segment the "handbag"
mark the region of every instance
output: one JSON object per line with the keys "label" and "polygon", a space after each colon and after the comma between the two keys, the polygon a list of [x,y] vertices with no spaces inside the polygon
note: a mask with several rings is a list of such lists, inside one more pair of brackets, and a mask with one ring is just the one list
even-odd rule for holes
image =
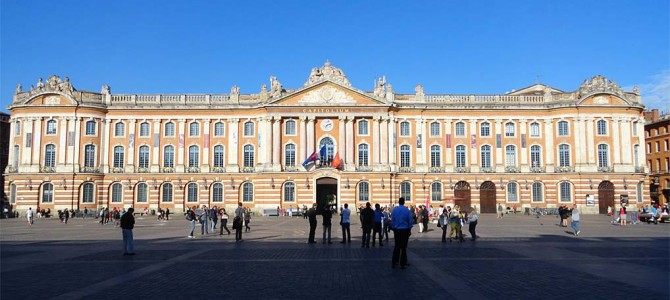
{"label": "handbag", "polygon": [[437,224],[438,229],[440,227],[442,227],[441,223],[439,221]]}

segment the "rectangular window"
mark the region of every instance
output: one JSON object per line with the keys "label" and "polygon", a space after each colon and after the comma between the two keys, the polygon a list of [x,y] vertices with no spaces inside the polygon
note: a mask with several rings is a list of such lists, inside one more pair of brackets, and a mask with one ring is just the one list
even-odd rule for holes
{"label": "rectangular window", "polygon": [[482,123],[481,126],[480,130],[480,134],[482,137],[486,137],[490,136],[490,124],[488,123]]}
{"label": "rectangular window", "polygon": [[214,126],[214,136],[219,137],[220,137],[224,136],[225,132],[224,124],[221,122],[217,122]]}
{"label": "rectangular window", "polygon": [[405,121],[400,123],[400,136],[406,137],[410,136],[410,123]]}
{"label": "rectangular window", "polygon": [[505,124],[505,136],[508,137],[514,137],[515,135],[515,127],[514,123],[510,122],[509,122]]}
{"label": "rectangular window", "polygon": [[465,136],[465,123],[461,122],[455,124],[455,135],[459,137],[461,137]]}
{"label": "rectangular window", "polygon": [[430,126],[430,135],[435,137],[440,136],[440,123],[436,122],[432,122]]}
{"label": "rectangular window", "polygon": [[540,135],[540,125],[537,123],[531,123],[530,126],[530,136],[533,137],[539,137]]}
{"label": "rectangular window", "polygon": [[96,122],[94,121],[88,121],[86,122],[85,135],[91,136],[96,134]]}
{"label": "rectangular window", "polygon": [[296,135],[296,122],[292,120],[288,120],[285,124],[285,135]]}

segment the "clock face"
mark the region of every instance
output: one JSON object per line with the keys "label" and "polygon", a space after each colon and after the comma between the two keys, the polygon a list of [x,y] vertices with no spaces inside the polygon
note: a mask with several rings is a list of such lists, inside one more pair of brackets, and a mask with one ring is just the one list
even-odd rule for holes
{"label": "clock face", "polygon": [[327,131],[331,131],[333,128],[333,121],[329,119],[326,119],[322,121],[321,126],[322,130]]}

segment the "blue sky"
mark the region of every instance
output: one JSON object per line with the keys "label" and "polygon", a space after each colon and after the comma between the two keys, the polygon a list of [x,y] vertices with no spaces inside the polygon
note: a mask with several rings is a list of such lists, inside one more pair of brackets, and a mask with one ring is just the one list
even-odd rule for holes
{"label": "blue sky", "polygon": [[668,0],[546,1],[203,1],[84,1],[37,1],[1,0],[0,8],[0,108],[6,111],[17,84],[22,84],[25,91],[41,77],[52,75],[69,76],[76,89],[99,92],[103,84],[111,85],[112,93],[228,93],[232,85],[238,85],[243,93],[258,93],[262,84],[269,84],[269,75],[277,76],[285,88],[299,88],[306,80],[312,67],[322,66],[326,59],[342,69],[355,87],[372,91],[375,78],[385,74],[397,93],[413,93],[416,84],[423,84],[426,93],[468,93],[480,94],[503,93],[541,82],[565,91],[576,90],[585,79],[600,74],[614,80],[627,90],[638,84],[643,94],[643,102],[651,108],[670,109],[670,25]]}

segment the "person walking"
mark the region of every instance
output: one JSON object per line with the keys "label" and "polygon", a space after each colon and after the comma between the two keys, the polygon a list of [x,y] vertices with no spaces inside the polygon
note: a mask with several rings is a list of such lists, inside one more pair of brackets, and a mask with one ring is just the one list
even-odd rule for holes
{"label": "person walking", "polygon": [[208,233],[207,222],[208,215],[207,213],[207,209],[205,205],[204,204],[198,212],[198,219],[201,226],[201,235],[206,235],[204,234]]}
{"label": "person walking", "polygon": [[503,207],[501,203],[499,203],[497,209],[497,216],[500,220],[501,219],[503,218]]}
{"label": "person walking", "polygon": [[235,229],[236,235],[236,241],[242,241],[242,222],[244,215],[244,209],[241,202],[238,202],[238,206],[235,211],[235,216],[233,222],[233,229]]}
{"label": "person walking", "polygon": [[423,206],[420,205],[418,206],[419,210],[417,216],[417,223],[419,226],[419,233],[420,233],[424,232],[424,224],[423,220],[424,216],[423,212],[424,212]]}
{"label": "person walking", "polygon": [[440,228],[441,226],[442,232],[442,242],[446,242],[446,236],[447,230],[449,226],[449,209],[443,209],[441,214],[438,219],[438,224]]}
{"label": "person walking", "polygon": [[227,222],[229,218],[229,217],[224,207],[219,210],[219,216],[221,221],[220,228],[220,234],[218,235],[223,235],[223,232],[224,228],[227,232],[229,236],[231,232],[230,231],[227,227]]}
{"label": "person walking", "polygon": [[470,235],[471,233],[471,241],[476,241],[477,236],[476,233],[476,228],[478,221],[478,215],[475,209],[471,207],[470,212],[468,216],[469,230]]}
{"label": "person walking", "polygon": [[348,240],[348,243],[351,243],[350,222],[350,216],[351,212],[348,208],[348,204],[344,203],[344,209],[342,210],[340,215],[341,219],[340,224],[342,228],[343,240],[339,243],[345,244]]}
{"label": "person walking", "polygon": [[[459,206],[455,205],[453,209],[451,210],[450,215],[450,225],[449,240],[451,243],[452,239],[452,235],[456,234],[455,235],[455,237],[460,240],[459,241],[463,242],[462,231],[461,225],[460,222],[460,217]],[[458,233],[461,232],[460,234]]]}
{"label": "person walking", "polygon": [[331,222],[332,216],[332,212],[331,210],[328,206],[322,213],[323,221],[322,226],[323,224],[323,244],[328,243],[328,244],[332,244],[331,239],[331,234],[332,220]]}
{"label": "person walking", "polygon": [[382,235],[384,237],[386,242],[388,243],[388,235],[390,228],[390,224],[391,219],[390,216],[389,209],[390,208],[387,207],[383,208]]}
{"label": "person walking", "polygon": [[372,244],[373,248],[375,245],[376,237],[378,234],[379,242],[379,246],[383,246],[382,239],[382,230],[383,214],[379,204],[377,203],[375,206],[373,223]]}
{"label": "person walking", "polygon": [[210,225],[211,223],[210,230],[211,232],[215,233],[216,229],[216,226],[218,222],[218,210],[216,206],[215,206],[210,209],[209,213]]}
{"label": "person walking", "polygon": [[[424,204],[423,209],[422,215],[423,225],[423,233],[428,232],[428,224],[430,219],[429,215],[429,211]],[[431,213],[430,215],[432,215]]]}
{"label": "person walking", "polygon": [[404,206],[405,202],[404,197],[400,197],[397,205],[393,210],[391,216],[391,226],[394,233],[394,238],[395,242],[392,259],[392,268],[395,268],[399,262],[401,267],[403,269],[410,265],[407,262],[407,250],[409,237],[411,233],[411,229],[413,224],[412,215],[408,208]]}
{"label": "person walking", "polygon": [[370,202],[366,202],[366,206],[361,212],[361,218],[363,234],[362,237],[362,247],[370,248],[371,231],[374,224],[374,211],[372,210]]}
{"label": "person walking", "polygon": [[311,243],[316,243],[315,238],[315,233],[317,225],[316,212],[316,203],[313,203],[313,206],[307,212],[307,216],[309,220],[310,230],[309,232],[308,243],[313,244]]}
{"label": "person walking", "polygon": [[193,206],[193,208],[188,208],[188,209],[186,213],[186,218],[188,222],[189,220],[190,225],[190,229],[189,234],[187,237],[190,238],[194,238],[194,233],[196,221],[197,218],[195,212],[196,206]]}
{"label": "person walking", "polygon": [[34,222],[34,212],[33,212],[31,207],[29,207],[28,211],[26,213],[27,219],[30,227],[31,226],[32,226]]}
{"label": "person walking", "polygon": [[135,255],[134,251],[133,238],[133,231],[135,220],[133,214],[135,209],[131,207],[121,218],[120,225],[122,230],[124,255]]}
{"label": "person walking", "polygon": [[246,233],[251,231],[251,229],[249,225],[251,220],[251,210],[248,206],[247,208],[246,206],[244,214],[244,219]]}
{"label": "person walking", "polygon": [[577,205],[575,203],[572,210],[572,216],[571,226],[574,232],[574,236],[578,236],[580,232],[580,210],[579,210]]}

